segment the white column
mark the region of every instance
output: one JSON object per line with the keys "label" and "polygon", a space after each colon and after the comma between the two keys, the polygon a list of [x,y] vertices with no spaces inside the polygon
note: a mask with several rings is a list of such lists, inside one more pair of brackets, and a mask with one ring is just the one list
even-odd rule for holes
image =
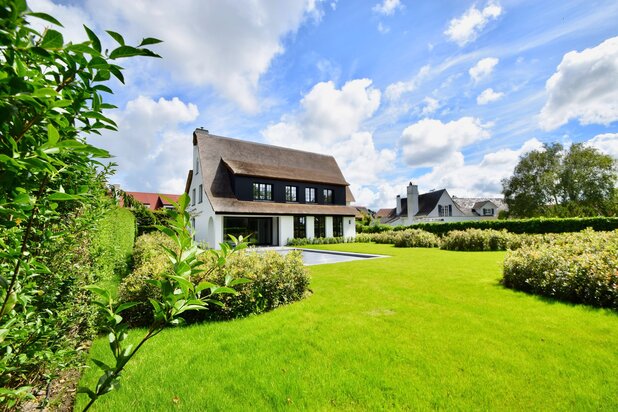
{"label": "white column", "polygon": [[309,238],[314,238],[315,236],[314,225],[315,221],[314,216],[306,216],[306,237]]}
{"label": "white column", "polygon": [[344,216],[343,219],[343,233],[344,237],[354,237],[356,236],[356,232],[355,219],[353,216]]}
{"label": "white column", "polygon": [[279,219],[279,235],[280,245],[286,245],[288,241],[294,237],[294,220],[293,216],[280,216]]}
{"label": "white column", "polygon": [[325,219],[325,233],[326,237],[333,237],[333,217],[331,216],[326,216]]}

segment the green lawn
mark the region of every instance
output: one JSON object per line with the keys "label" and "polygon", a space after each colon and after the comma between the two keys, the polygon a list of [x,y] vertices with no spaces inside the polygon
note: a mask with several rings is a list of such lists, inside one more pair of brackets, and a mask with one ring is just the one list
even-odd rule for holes
{"label": "green lawn", "polygon": [[[224,323],[199,325],[166,331],[149,342],[124,373],[121,389],[102,398],[92,410],[99,411],[208,411],[301,409],[310,410],[456,409],[465,410],[618,410],[618,317],[617,313],[545,300],[503,288],[499,284],[503,252],[452,252],[433,249],[396,249],[389,245],[348,244],[325,246],[319,248],[386,254],[391,258],[310,267],[313,295],[305,300],[260,316]],[[105,339],[94,342],[92,353],[99,358],[108,350]],[[93,384],[94,374],[90,370],[81,383]]]}

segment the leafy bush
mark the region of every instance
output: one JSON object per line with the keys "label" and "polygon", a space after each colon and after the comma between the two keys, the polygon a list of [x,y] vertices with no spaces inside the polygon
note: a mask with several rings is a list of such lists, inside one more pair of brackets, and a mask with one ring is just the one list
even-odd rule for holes
{"label": "leafy bush", "polygon": [[[253,282],[237,286],[238,295],[221,297],[221,301],[227,304],[224,308],[212,306],[206,311],[192,313],[189,320],[216,319],[227,319],[270,310],[286,303],[301,299],[308,287],[309,277],[300,257],[300,252],[292,252],[284,257],[275,252],[263,253],[245,251],[234,255],[229,260],[227,265],[219,275],[214,271],[210,277],[203,279],[218,284],[223,284],[225,276],[230,275],[234,278],[247,278]],[[152,309],[147,298],[158,298],[158,289],[145,280],[160,278],[162,273],[170,273],[171,265],[163,252],[162,246],[174,247],[166,236],[159,233],[149,233],[141,236],[137,239],[134,250],[134,271],[122,281],[119,290],[119,298],[121,302],[141,302],[140,304],[125,311],[123,317],[132,325],[143,325],[150,321],[152,316]],[[198,258],[206,263],[206,268],[212,267],[215,263],[211,254],[203,254]]]}
{"label": "leafy bush", "polygon": [[488,229],[484,230],[478,229],[468,229],[464,231],[455,230],[448,233],[443,239],[441,248],[446,250],[465,251],[487,251],[506,250],[512,237],[517,236],[509,233],[505,230],[500,231]]}
{"label": "leafy bush", "polygon": [[586,230],[579,233],[556,235],[546,238],[543,245],[535,244],[525,246],[515,251],[508,252],[504,264],[502,284],[510,288],[572,302],[589,304],[596,306],[618,309],[618,231],[610,232],[596,232]]}
{"label": "leafy bush", "polygon": [[324,238],[320,237],[316,238],[294,238],[288,240],[287,246],[294,246],[315,245],[328,244],[351,243],[367,243],[371,241],[371,237],[366,235],[358,235],[355,237],[328,237]]}
{"label": "leafy bush", "polygon": [[393,230],[381,233],[378,233],[371,235],[374,242],[384,244],[393,244],[397,247],[440,247],[440,241],[439,237],[431,233],[417,229],[407,229],[396,231]]}
{"label": "leafy bush", "polygon": [[[204,313],[194,313],[198,316],[205,315],[211,319],[227,319],[270,311],[282,305],[302,299],[308,291],[310,278],[302,260],[301,251],[292,251],[283,256],[275,251],[260,252],[245,251],[235,255],[229,259],[227,266],[220,276],[212,272],[214,276],[205,280],[219,284],[223,284],[226,276],[249,279],[251,282],[236,286],[235,289],[239,294],[222,296],[220,300],[225,304],[221,307],[214,306]],[[213,259],[212,255],[206,258]]]}

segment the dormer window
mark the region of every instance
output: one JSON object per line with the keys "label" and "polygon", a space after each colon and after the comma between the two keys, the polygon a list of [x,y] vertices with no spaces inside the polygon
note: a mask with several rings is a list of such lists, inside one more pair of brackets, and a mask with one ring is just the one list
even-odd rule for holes
{"label": "dormer window", "polygon": [[258,183],[253,183],[253,200],[273,200],[272,193],[272,184]]}
{"label": "dormer window", "polygon": [[324,189],[323,191],[324,203],[327,204],[333,204],[333,190],[329,189]]}
{"label": "dormer window", "polygon": [[285,198],[286,202],[297,202],[297,189],[299,189],[295,186],[286,186],[285,189]]}
{"label": "dormer window", "polygon": [[452,205],[438,205],[438,212],[440,217],[445,217],[452,216]]}
{"label": "dormer window", "polygon": [[483,208],[483,216],[493,216],[494,214],[494,209],[492,208]]}
{"label": "dormer window", "polygon": [[305,202],[308,203],[316,203],[316,190],[317,189],[308,187],[309,188],[305,188]]}

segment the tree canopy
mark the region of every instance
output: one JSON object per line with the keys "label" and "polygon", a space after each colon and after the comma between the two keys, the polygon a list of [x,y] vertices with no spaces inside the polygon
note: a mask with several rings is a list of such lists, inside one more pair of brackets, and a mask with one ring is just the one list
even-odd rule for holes
{"label": "tree canopy", "polygon": [[616,184],[617,180],[616,161],[613,157],[603,154],[596,149],[580,143],[574,144],[565,149],[560,143],[544,144],[542,149],[533,151],[521,156],[512,176],[502,181],[503,191],[511,216],[520,217],[551,216],[581,216],[612,215],[616,213]]}

